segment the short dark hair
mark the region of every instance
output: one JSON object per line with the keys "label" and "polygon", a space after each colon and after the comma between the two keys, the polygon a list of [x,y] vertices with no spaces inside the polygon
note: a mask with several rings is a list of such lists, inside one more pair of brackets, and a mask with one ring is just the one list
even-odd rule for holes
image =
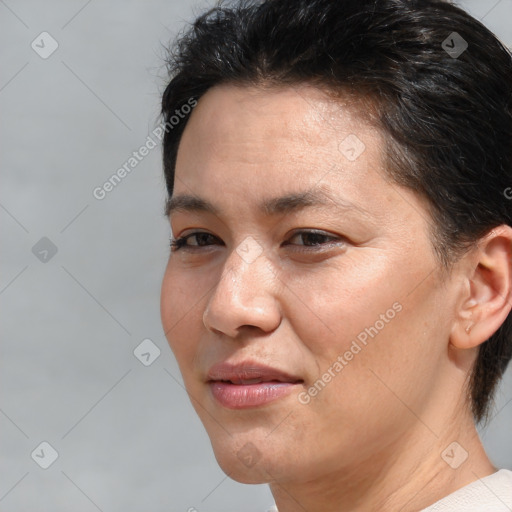
{"label": "short dark hair", "polygon": [[[212,87],[221,84],[252,86],[313,84],[336,93],[346,93],[370,99],[375,108],[378,124],[385,134],[388,172],[392,180],[427,199],[432,219],[432,243],[443,269],[449,269],[452,263],[489,231],[502,224],[512,225],[512,207],[504,192],[512,185],[512,58],[510,52],[484,25],[450,2],[442,0],[241,0],[227,6],[221,3],[198,18],[174,43],[167,59],[170,81],[162,97],[162,114],[167,127],[163,143],[164,170],[168,195],[172,197],[177,151],[188,117],[176,126],[169,123],[176,110],[193,98],[198,100]],[[478,423],[487,417],[494,391],[512,356],[512,314],[498,331],[479,347],[478,357],[467,382],[473,416]]]}

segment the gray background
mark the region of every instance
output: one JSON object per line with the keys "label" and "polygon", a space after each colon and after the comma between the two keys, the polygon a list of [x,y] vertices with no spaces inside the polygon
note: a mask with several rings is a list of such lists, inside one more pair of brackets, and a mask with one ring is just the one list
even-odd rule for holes
{"label": "gray background", "polygon": [[[111,176],[143,143],[158,121],[159,96],[165,84],[162,46],[211,1],[126,1],[74,0],[70,1],[0,0],[0,131],[2,186],[0,190],[0,218],[2,234],[0,289],[2,328],[0,387],[0,511],[186,511],[193,506],[199,511],[264,511],[273,501],[266,486],[245,486],[229,480],[217,466],[206,435],[183,390],[179,372],[164,337],[159,314],[159,290],[168,252],[169,227],[161,212],[165,195],[158,146],[101,202],[91,192]],[[512,374],[510,370],[498,394],[494,418],[482,436],[495,465],[512,469]],[[461,3],[483,21],[510,47],[512,43],[512,0],[475,0]],[[60,46],[51,56],[44,60],[30,46],[42,31],[48,31]],[[148,337],[162,353],[150,366],[144,366],[134,355],[133,350]],[[46,470],[35,463],[48,461],[49,450],[30,455],[45,440],[58,451],[58,459]],[[32,247],[45,236],[57,247],[56,255],[33,254]]]}

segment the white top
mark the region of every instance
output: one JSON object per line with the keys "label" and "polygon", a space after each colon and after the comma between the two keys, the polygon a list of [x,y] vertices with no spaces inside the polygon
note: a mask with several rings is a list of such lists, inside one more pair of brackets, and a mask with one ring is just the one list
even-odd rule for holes
{"label": "white top", "polygon": [[[495,473],[471,483],[422,510],[420,512],[512,512],[512,470],[501,469]],[[268,512],[279,512],[275,506],[268,508]]]}

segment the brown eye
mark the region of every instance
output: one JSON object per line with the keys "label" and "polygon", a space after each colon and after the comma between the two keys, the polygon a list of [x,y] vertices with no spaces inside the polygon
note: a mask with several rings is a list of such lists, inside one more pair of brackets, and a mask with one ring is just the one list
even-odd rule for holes
{"label": "brown eye", "polygon": [[[206,247],[218,241],[217,237],[209,233],[205,232],[195,232],[187,235],[176,239],[171,238],[171,245],[172,251],[176,251],[184,248],[193,250],[202,247]],[[189,243],[190,240],[193,243]]]}
{"label": "brown eye", "polygon": [[335,241],[340,241],[340,238],[321,231],[301,231],[295,233],[288,241],[286,245],[295,245],[307,247],[313,247],[324,246],[331,243]]}

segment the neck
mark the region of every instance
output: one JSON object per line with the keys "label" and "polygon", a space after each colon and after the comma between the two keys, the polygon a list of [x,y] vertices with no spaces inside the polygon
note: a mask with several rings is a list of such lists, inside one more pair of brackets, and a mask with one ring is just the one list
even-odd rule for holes
{"label": "neck", "polygon": [[496,472],[484,451],[471,415],[467,412],[460,414],[455,422],[432,429],[419,419],[406,436],[401,436],[369,460],[359,461],[357,466],[340,468],[338,472],[323,475],[313,481],[293,481],[271,482],[270,487],[279,512],[295,512],[303,510],[309,512],[361,512],[371,510],[383,512],[411,512],[421,510],[471,482]]}

